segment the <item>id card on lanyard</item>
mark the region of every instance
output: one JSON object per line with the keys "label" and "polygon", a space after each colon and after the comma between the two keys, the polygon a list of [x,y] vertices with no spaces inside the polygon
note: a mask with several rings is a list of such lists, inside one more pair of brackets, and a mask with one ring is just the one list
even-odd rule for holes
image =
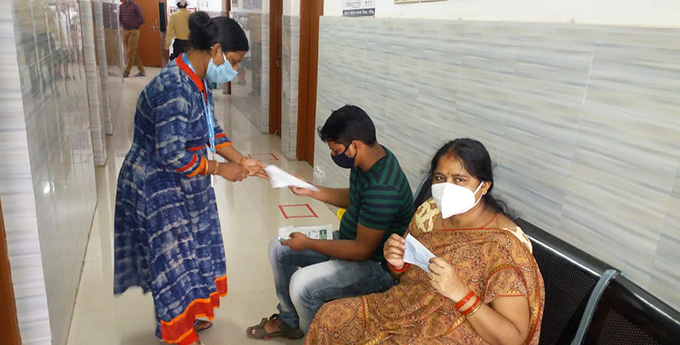
{"label": "id card on lanyard", "polygon": [[[208,84],[206,80],[203,80],[204,86],[204,90],[202,93],[202,103],[207,124],[209,137],[210,159],[215,160],[216,149],[215,140],[215,119],[212,112],[210,103],[207,92],[208,88]],[[182,54],[182,59],[191,70],[196,74],[198,74],[185,54]],[[212,184],[212,178],[211,181]]]}

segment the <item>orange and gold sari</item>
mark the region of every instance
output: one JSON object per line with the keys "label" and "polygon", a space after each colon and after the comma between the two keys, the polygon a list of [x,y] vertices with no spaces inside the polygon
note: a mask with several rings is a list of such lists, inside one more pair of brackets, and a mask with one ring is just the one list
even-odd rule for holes
{"label": "orange and gold sari", "polygon": [[[317,314],[307,334],[305,345],[333,344],[364,345],[409,344],[413,345],[460,344],[471,345],[486,344],[456,308],[454,302],[438,293],[431,285],[425,271],[413,265],[401,276],[400,283],[386,292],[333,301],[325,304]],[[531,244],[520,228],[443,229],[441,215],[434,201],[430,199],[418,209],[409,227],[410,233],[420,241],[438,257],[442,257],[454,266],[461,280],[487,304],[498,297],[523,296],[528,299],[531,315],[530,333],[524,344],[538,345],[544,301],[544,289],[542,277],[531,251]]]}

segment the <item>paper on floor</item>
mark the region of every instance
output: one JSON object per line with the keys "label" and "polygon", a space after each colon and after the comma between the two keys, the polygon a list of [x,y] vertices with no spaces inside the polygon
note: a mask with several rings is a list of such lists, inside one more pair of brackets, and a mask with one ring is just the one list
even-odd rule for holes
{"label": "paper on floor", "polygon": [[309,189],[315,191],[320,191],[317,187],[302,180],[284,171],[278,167],[273,165],[268,165],[265,169],[269,176],[271,185],[274,188],[297,187]]}
{"label": "paper on floor", "polygon": [[405,239],[404,261],[415,265],[421,268],[427,272],[430,272],[429,267],[429,260],[435,256],[420,242],[412,236],[408,234]]}

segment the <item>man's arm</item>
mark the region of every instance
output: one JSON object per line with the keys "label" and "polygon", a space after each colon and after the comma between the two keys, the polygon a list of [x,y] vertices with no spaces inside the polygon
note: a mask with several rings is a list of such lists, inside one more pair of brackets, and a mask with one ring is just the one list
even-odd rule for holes
{"label": "man's arm", "polygon": [[297,195],[308,196],[316,199],[323,202],[342,208],[349,208],[349,188],[330,188],[317,186],[320,191],[318,192],[308,189],[296,187],[291,187],[292,192]]}
{"label": "man's arm", "polygon": [[300,233],[293,233],[290,240],[284,241],[281,244],[290,246],[294,250],[302,250],[311,249],[334,258],[353,261],[365,261],[370,259],[372,255],[380,244],[385,231],[372,229],[359,224],[357,227],[357,238],[354,240],[320,240],[310,239]]}
{"label": "man's arm", "polygon": [[326,203],[331,204],[337,207],[345,208],[345,209],[349,207],[349,188],[338,188],[318,187],[320,190],[320,192],[316,192],[312,191],[313,194],[311,196],[320,201]]}
{"label": "man's arm", "polygon": [[137,9],[138,23],[139,25],[137,26],[140,26],[145,23],[145,19],[144,19],[142,11],[140,6],[138,4],[136,8]]}

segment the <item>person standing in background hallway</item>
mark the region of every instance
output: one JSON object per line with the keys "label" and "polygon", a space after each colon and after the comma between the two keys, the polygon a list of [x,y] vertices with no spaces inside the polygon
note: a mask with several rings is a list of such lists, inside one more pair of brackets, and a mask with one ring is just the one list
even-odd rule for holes
{"label": "person standing in background hallway", "polygon": [[137,52],[140,34],[139,27],[145,22],[143,17],[141,8],[132,0],[124,0],[126,1],[120,5],[119,18],[120,22],[123,27],[123,40],[126,51],[126,65],[123,77],[126,78],[129,76],[133,63],[136,65],[139,71],[135,76],[140,77],[145,77],[145,70]]}
{"label": "person standing in background hallway", "polygon": [[189,28],[188,23],[190,12],[186,9],[189,3],[185,0],[179,0],[176,4],[179,10],[179,11],[170,15],[168,23],[165,46],[165,50],[168,51],[174,37],[173,52],[169,59],[172,60],[188,48]]}

